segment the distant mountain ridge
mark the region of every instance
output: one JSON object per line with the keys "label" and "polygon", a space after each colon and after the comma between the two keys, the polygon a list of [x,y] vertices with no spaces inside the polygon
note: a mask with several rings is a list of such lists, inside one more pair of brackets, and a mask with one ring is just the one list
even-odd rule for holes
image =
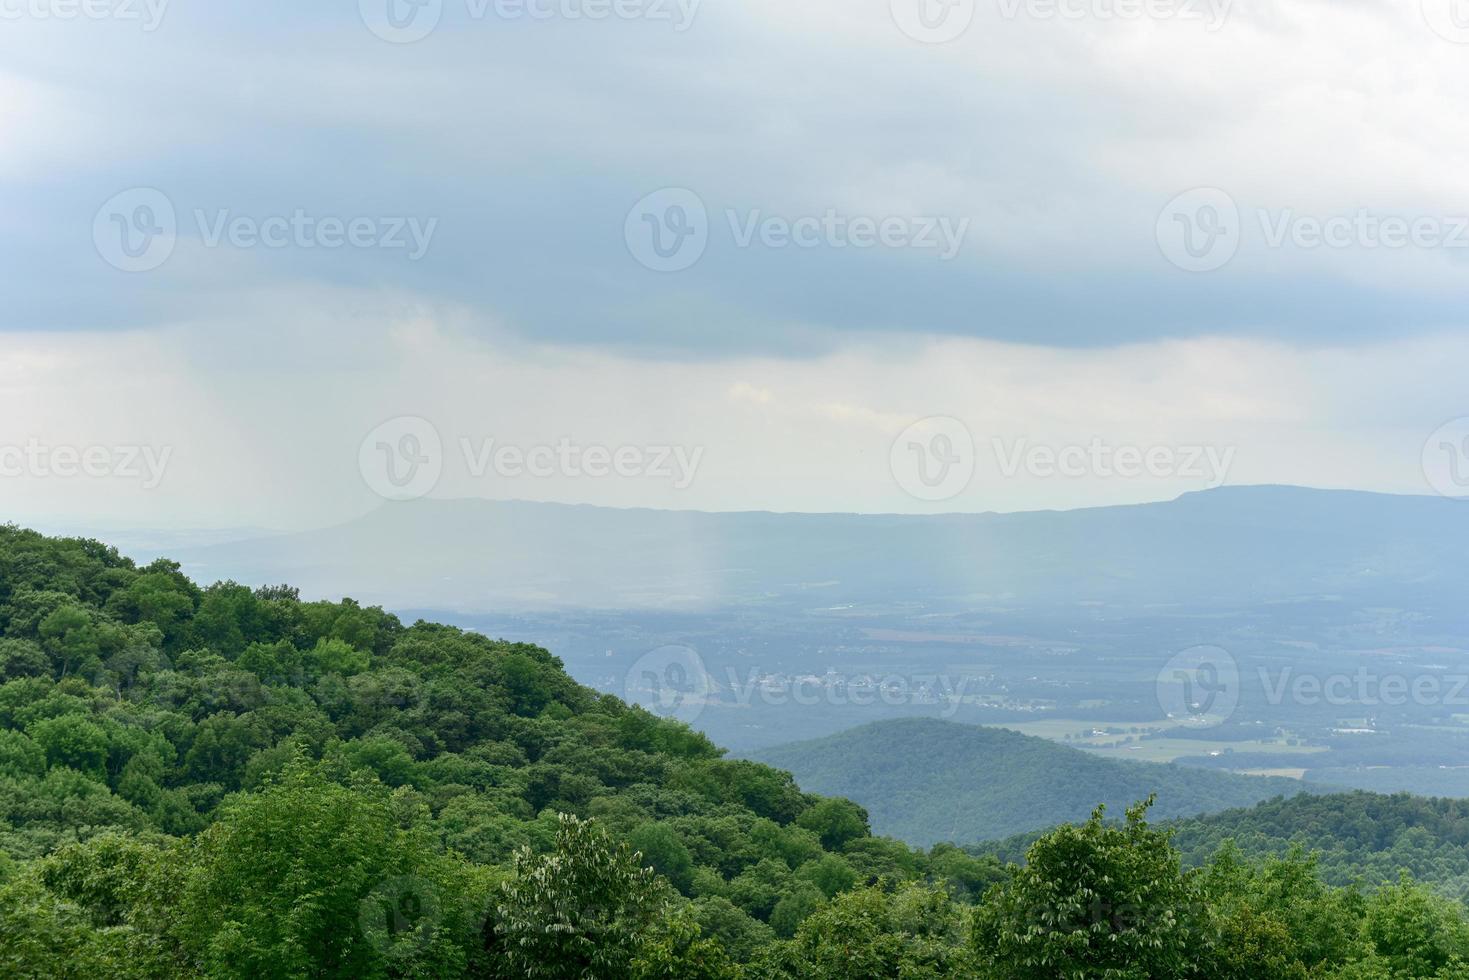
{"label": "distant mountain ridge", "polygon": [[1009,514],[883,515],[728,513],[608,509],[593,506],[475,500],[425,500],[392,504],[335,528],[175,550],[187,572],[203,579],[233,578],[252,583],[291,581],[309,595],[347,594],[400,608],[455,610],[703,608],[772,601],[808,603],[932,601],[1036,607],[1085,601],[1135,608],[1174,603],[1231,605],[1328,595],[1421,606],[1456,602],[1469,588],[1469,506],[1449,499],[1282,487],[1243,487],[1198,492],[1165,503]]}
{"label": "distant mountain ridge", "polygon": [[930,719],[903,719],[873,723],[820,739],[788,744],[750,753],[754,760],[791,772],[806,791],[844,796],[867,808],[875,832],[924,847],[946,841],[963,844],[997,839],[1085,819],[1099,802],[1119,816],[1127,806],[1156,792],[1155,820],[1214,812],[1315,789],[1296,780],[1239,775],[1166,764],[1113,760],[1006,729],[966,725]]}

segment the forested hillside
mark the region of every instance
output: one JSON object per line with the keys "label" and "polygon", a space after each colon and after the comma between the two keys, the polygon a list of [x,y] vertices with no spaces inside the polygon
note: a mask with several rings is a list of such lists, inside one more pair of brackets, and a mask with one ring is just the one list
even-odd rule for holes
{"label": "forested hillside", "polygon": [[774,747],[753,754],[761,761],[793,772],[803,787],[822,793],[851,797],[867,809],[877,830],[921,847],[948,840],[964,843],[1000,838],[1083,818],[1100,802],[1119,812],[1129,803],[1156,793],[1155,817],[1175,817],[1228,809],[1308,789],[1298,780],[1248,776],[1170,765],[1111,760],[1014,731],[925,719],[906,719],[874,723],[824,738]]}
{"label": "forested hillside", "polygon": [[1023,870],[941,846],[925,853],[869,834],[866,813],[854,803],[804,794],[785,772],[726,758],[700,734],[574,684],[549,652],[422,622],[411,625],[351,601],[302,603],[290,587],[195,586],[166,560],[139,567],[102,544],[0,528],[0,975],[20,977],[756,977],[1463,977],[1469,931],[1459,908],[1405,883],[1367,897],[1323,886],[1309,866],[1293,859],[1249,865],[1228,850],[1204,872],[1184,872],[1177,852],[1136,807],[1122,826],[1094,819],[1055,830],[1032,845]]}
{"label": "forested hillside", "polygon": [[1271,800],[1256,806],[1177,822],[1175,840],[1189,863],[1201,864],[1211,857],[1225,840],[1233,840],[1244,855],[1254,858],[1287,854],[1293,847],[1316,853],[1323,879],[1338,886],[1359,883],[1369,888],[1396,879],[1402,870],[1459,899],[1469,898],[1469,800],[1424,798],[1402,794],[1390,796],[1359,792],[1340,795]]}
{"label": "forested hillside", "polygon": [[[1336,886],[1355,886],[1367,892],[1397,881],[1404,872],[1442,894],[1462,900],[1469,897],[1469,800],[1428,798],[1401,794],[1391,796],[1360,792],[1328,795],[1305,795],[1269,800],[1250,807],[1165,823],[1187,866],[1204,866],[1227,845],[1251,861],[1300,853],[1311,857],[1323,881]],[[966,847],[973,854],[1006,862],[1020,861],[1041,834],[1035,832]]]}

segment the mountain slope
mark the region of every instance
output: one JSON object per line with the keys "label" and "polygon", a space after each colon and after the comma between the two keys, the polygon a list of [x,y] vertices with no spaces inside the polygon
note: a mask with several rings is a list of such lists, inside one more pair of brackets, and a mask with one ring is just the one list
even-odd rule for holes
{"label": "mountain slope", "polygon": [[807,791],[845,796],[868,809],[874,831],[924,847],[942,841],[968,842],[995,839],[1085,818],[1100,801],[1118,815],[1128,805],[1157,792],[1154,818],[1176,817],[1246,805],[1271,797],[1302,792],[1306,788],[1295,780],[1244,776],[1168,765],[1110,760],[1013,731],[924,719],[906,719],[870,724],[825,738],[784,745],[752,753],[756,760],[792,772]]}
{"label": "mountain slope", "polygon": [[[731,759],[694,731],[575,684],[547,650],[420,621],[413,625],[351,600],[303,603],[290,587],[196,586],[165,560],[141,568],[98,541],[54,540],[0,524],[0,976],[153,979],[164,977],[615,977],[796,978],[1036,976],[1037,952],[1014,937],[1039,938],[1047,976],[1334,977],[1457,977],[1469,955],[1469,928],[1459,908],[1416,887],[1382,889],[1368,901],[1317,887],[1314,870],[1294,861],[1206,876],[1184,874],[1175,848],[1135,807],[1125,828],[1098,820],[1060,829],[1035,845],[1033,867],[1013,869],[949,846],[923,853],[870,835],[867,813],[853,802],[805,794],[784,771]],[[1092,772],[1065,749],[1004,732],[920,723],[895,727],[908,754],[878,761],[887,782],[916,763],[965,783],[988,761],[1040,767],[1037,785],[1020,769],[989,773],[1006,788],[1077,784]],[[952,730],[993,750],[962,767],[936,753]],[[1259,949],[1272,949],[1273,972],[1261,971]]]}
{"label": "mountain slope", "polygon": [[[545,846],[556,830],[556,811],[597,813],[608,826],[630,834],[663,818],[678,818],[684,878],[698,869],[686,846],[710,863],[709,875],[732,877],[771,853],[820,860],[822,830],[835,819],[844,827],[824,835],[833,846],[866,837],[865,817],[855,805],[806,795],[786,774],[748,761],[730,760],[702,734],[577,684],[547,650],[425,622],[406,626],[393,615],[352,601],[303,603],[290,587],[197,586],[166,560],[141,567],[97,541],[49,538],[0,523],[0,880],[9,860],[39,859],[67,844],[108,834],[196,835],[221,818],[232,794],[260,791],[297,760],[322,761],[338,776],[356,772],[410,796],[426,829],[462,857],[488,865],[509,861],[519,845]],[[765,851],[718,821],[727,819],[764,836]],[[738,841],[740,855],[722,853]]]}
{"label": "mountain slope", "polygon": [[1430,606],[1451,603],[1469,587],[1469,568],[1459,559],[1469,548],[1469,508],[1447,499],[1280,487],[1246,487],[1194,493],[1166,503],[1048,512],[924,516],[673,512],[478,500],[425,500],[389,505],[336,528],[186,549],[173,555],[196,577],[250,582],[291,581],[312,596],[347,593],[392,606],[465,611],[568,608],[700,608],[750,601],[830,599],[834,601],[985,600],[1030,606],[1087,600],[1132,606],[1180,602],[1231,604],[1316,595],[1370,596],[1373,602]]}
{"label": "mountain slope", "polygon": [[1469,800],[1433,799],[1402,794],[1386,795],[1358,792],[1349,794],[1270,800],[1256,806],[1178,821],[1174,840],[1189,864],[1202,864],[1227,840],[1232,840],[1250,858],[1286,855],[1294,845],[1317,854],[1323,879],[1335,885],[1363,884],[1370,887],[1396,882],[1403,870],[1457,898],[1469,897]]}

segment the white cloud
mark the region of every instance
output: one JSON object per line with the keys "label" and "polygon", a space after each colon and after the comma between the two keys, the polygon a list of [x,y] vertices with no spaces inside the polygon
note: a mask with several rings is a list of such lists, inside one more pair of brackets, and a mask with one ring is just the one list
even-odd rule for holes
{"label": "white cloud", "polygon": [[[440,496],[545,499],[623,506],[833,511],[1014,510],[1165,498],[1206,484],[1199,479],[1004,477],[995,446],[1063,447],[1101,441],[1109,447],[1202,445],[1235,450],[1231,483],[1284,482],[1427,493],[1418,466],[1424,439],[1444,420],[1466,412],[1451,390],[1423,384],[1421,365],[1434,362],[1446,377],[1469,371],[1469,340],[1442,338],[1359,347],[1307,348],[1240,340],[1171,341],[1089,354],[961,339],[865,344],[812,360],[753,358],[690,363],[485,341],[447,327],[421,309],[402,320],[358,312],[300,331],[284,309],[244,330],[230,322],[210,326],[224,346],[205,341],[198,326],[112,335],[10,335],[0,338],[0,445],[147,445],[172,451],[167,478],[153,491],[127,480],[28,476],[3,480],[9,516],[24,520],[70,513],[126,524],[316,526],[345,519],[376,504],[357,470],[357,448],[368,430],[395,416],[418,415],[434,423],[446,448]],[[673,446],[704,451],[696,481],[685,490],[657,478],[474,475],[460,446],[482,447],[491,438],[496,446]],[[891,442],[911,421],[936,414],[962,419],[978,444],[977,476],[966,493],[940,505],[906,496],[887,467]],[[312,371],[296,370],[289,353],[300,346],[312,351]]]}
{"label": "white cloud", "polygon": [[[1240,2],[1217,32],[1200,23],[999,16],[1000,1],[981,3],[969,32],[947,46],[918,45],[897,31],[885,3],[705,3],[688,33],[644,23],[466,23],[460,18],[415,46],[382,44],[354,16],[304,4],[176,5],[153,34],[114,24],[10,23],[0,35],[0,207],[16,217],[0,244],[7,308],[0,321],[0,444],[145,442],[174,448],[167,481],[151,492],[124,482],[19,478],[0,483],[12,515],[75,513],[156,523],[314,525],[344,518],[374,503],[355,468],[362,434],[395,414],[432,418],[454,454],[460,437],[513,443],[668,444],[705,449],[698,481],[682,492],[653,480],[477,480],[451,455],[439,493],[708,508],[923,510],[887,473],[891,439],[913,419],[940,414],[966,420],[978,442],[1212,444],[1238,448],[1231,478],[1423,491],[1417,458],[1427,432],[1469,408],[1457,401],[1469,354],[1450,331],[1463,325],[1465,250],[1263,248],[1255,213],[1468,215],[1469,120],[1460,110],[1469,59],[1426,27],[1416,3]],[[665,184],[696,188],[718,224],[725,212],[946,215],[971,218],[965,250],[950,264],[908,254],[740,250],[721,237],[689,272],[659,276],[635,265],[622,236],[628,206]],[[135,184],[161,187],[187,224],[195,208],[244,215],[401,213],[440,221],[431,252],[415,264],[389,253],[205,248],[186,230],[162,269],[128,277],[100,261],[89,235],[99,203]],[[1239,257],[1223,272],[1191,276],[1168,265],[1153,238],[1159,209],[1181,189],[1213,184],[1235,196],[1248,226]],[[1003,478],[982,458],[970,493],[942,505],[973,511],[1169,497],[1193,482]]]}

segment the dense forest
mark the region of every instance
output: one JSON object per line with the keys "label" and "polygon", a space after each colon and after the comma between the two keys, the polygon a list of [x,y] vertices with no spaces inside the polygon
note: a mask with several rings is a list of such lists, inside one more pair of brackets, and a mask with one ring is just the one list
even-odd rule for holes
{"label": "dense forest", "polygon": [[911,718],[872,723],[823,738],[778,746],[753,753],[756,759],[792,772],[806,790],[853,798],[867,809],[877,830],[924,847],[940,841],[969,842],[1006,837],[1083,818],[1100,802],[1119,812],[1130,803],[1156,793],[1152,817],[1160,819],[1218,811],[1315,789],[1293,779],[1243,775],[1173,765],[1110,759],[1043,739],[1000,728],[960,724],[934,719]]}
{"label": "dense forest", "polygon": [[1360,884],[1368,889],[1405,871],[1445,894],[1461,899],[1469,897],[1469,799],[1431,799],[1401,794],[1389,796],[1360,792],[1326,797],[1300,797],[1270,801],[1257,806],[1178,822],[1175,826],[1175,841],[1189,864],[1203,864],[1227,841],[1233,841],[1244,854],[1255,858],[1284,855],[1295,848],[1315,852],[1323,880],[1336,885]]}
{"label": "dense forest", "polygon": [[[1163,823],[1188,868],[1205,866],[1227,845],[1251,860],[1310,853],[1321,879],[1329,885],[1356,887],[1366,891],[1397,881],[1404,871],[1442,895],[1461,900],[1469,898],[1469,800],[1428,798],[1405,794],[1383,795],[1359,791],[1344,794],[1279,798],[1244,808]],[[1004,862],[1020,861],[1041,834],[1032,832],[997,841],[970,845],[965,849],[977,856],[994,858]]]}
{"label": "dense forest", "polygon": [[1224,843],[1202,868],[1187,869],[1169,833],[1148,825],[1146,801],[1114,821],[1103,814],[1044,833],[1013,866],[942,844],[924,852],[871,834],[866,811],[851,802],[804,793],[786,772],[730,758],[696,732],[575,684],[549,652],[342,602],[303,602],[291,588],[192,584],[171,561],[138,566],[100,542],[56,539],[0,527],[0,975],[22,977],[357,977],[752,978],[1469,977],[1469,925],[1459,904],[1405,879],[1368,891],[1329,886],[1311,860],[1296,853],[1255,859]]}

